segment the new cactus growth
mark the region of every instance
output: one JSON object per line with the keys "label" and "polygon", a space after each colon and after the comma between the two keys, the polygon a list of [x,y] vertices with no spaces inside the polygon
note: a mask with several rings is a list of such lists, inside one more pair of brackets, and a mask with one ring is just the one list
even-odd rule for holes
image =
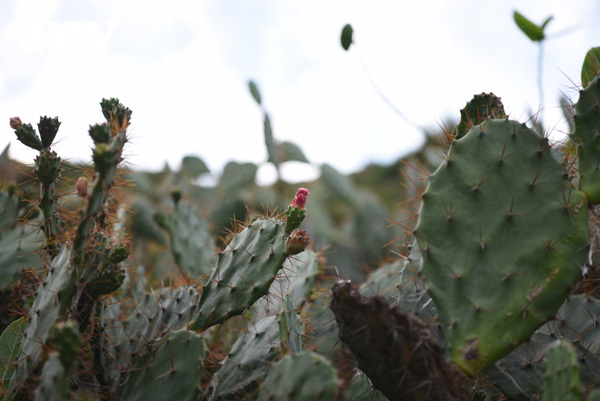
{"label": "new cactus growth", "polygon": [[579,378],[579,370],[575,353],[569,342],[559,342],[552,350],[546,366],[546,373],[541,401],[560,401],[564,400],[575,401],[581,400],[581,394]]}
{"label": "new cactus growth", "polygon": [[503,119],[508,118],[504,110],[504,107],[500,98],[491,93],[482,93],[479,95],[475,95],[473,99],[461,110],[460,114],[461,118],[460,123],[454,128],[454,134],[458,140],[463,137],[472,127],[480,124],[484,121],[492,119]]}

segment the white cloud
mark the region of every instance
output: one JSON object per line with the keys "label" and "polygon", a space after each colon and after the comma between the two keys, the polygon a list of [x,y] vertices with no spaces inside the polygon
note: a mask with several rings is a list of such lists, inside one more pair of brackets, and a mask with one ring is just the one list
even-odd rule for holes
{"label": "white cloud", "polygon": [[[175,168],[185,154],[197,154],[217,171],[229,160],[262,162],[266,159],[261,112],[250,96],[245,81],[255,79],[260,88],[278,139],[295,141],[314,163],[328,162],[347,173],[371,161],[389,161],[419,145],[422,134],[391,111],[374,90],[361,63],[388,98],[418,125],[431,128],[447,116],[454,117],[475,92],[492,91],[501,96],[513,118],[522,118],[538,107],[536,76],[537,49],[512,23],[512,9],[516,7],[535,21],[556,15],[548,30],[553,33],[577,24],[578,31],[548,41],[545,46],[544,83],[547,125],[556,126],[560,118],[557,96],[560,90],[569,90],[569,78],[578,83],[582,57],[599,35],[597,7],[592,0],[566,4],[560,1],[546,1],[489,3],[466,0],[449,3],[440,0],[427,2],[349,1],[286,3],[275,1],[181,1],[176,3],[131,1],[76,3],[69,0],[37,1],[13,1],[5,8],[11,19],[0,29],[0,102],[0,121],[19,114],[24,121],[36,123],[41,115],[59,115],[62,121],[57,151],[66,158],[89,160],[91,146],[86,134],[88,125],[102,120],[98,104],[102,97],[118,97],[134,111],[130,161],[136,168],[159,169],[166,161]],[[30,162],[34,156],[16,141],[7,124],[1,125],[0,149],[10,142],[12,156]],[[354,25],[358,47],[344,53],[339,44],[340,28],[348,22]]]}

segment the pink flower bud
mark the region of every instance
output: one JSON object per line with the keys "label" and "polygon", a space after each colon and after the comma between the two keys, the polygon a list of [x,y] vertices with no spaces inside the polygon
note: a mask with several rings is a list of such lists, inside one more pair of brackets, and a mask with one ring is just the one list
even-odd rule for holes
{"label": "pink flower bud", "polygon": [[307,197],[308,196],[310,192],[305,188],[299,188],[295,196],[290,205],[292,207],[296,207],[300,209],[304,209],[306,203]]}

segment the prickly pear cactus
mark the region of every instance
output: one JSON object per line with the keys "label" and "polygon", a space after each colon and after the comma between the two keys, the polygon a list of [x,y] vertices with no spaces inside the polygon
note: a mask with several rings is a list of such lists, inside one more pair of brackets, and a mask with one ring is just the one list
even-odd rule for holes
{"label": "prickly pear cactus", "polygon": [[423,202],[415,235],[423,254],[421,274],[436,305],[440,321],[449,344],[452,360],[468,374],[474,375],[528,339],[539,326],[551,319],[568,295],[572,285],[581,278],[581,270],[586,260],[588,244],[588,206],[586,197],[571,185],[561,164],[554,159],[547,140],[520,123],[506,120],[489,120],[471,128],[465,136],[453,142],[446,161],[429,179],[429,185],[422,197]]}
{"label": "prickly pear cactus", "polygon": [[286,257],[284,241],[284,223],[274,218],[258,219],[236,235],[223,251],[219,253],[217,264],[202,291],[197,318],[192,324],[192,328],[196,330],[204,330],[213,325],[222,323],[229,318],[242,313],[268,292],[270,286],[281,268]]}
{"label": "prickly pear cactus", "polygon": [[194,207],[186,201],[180,199],[175,205],[170,216],[166,216],[161,213],[155,215],[156,220],[162,227],[168,231],[171,242],[171,247],[172,253],[177,264],[182,270],[184,274],[192,275],[194,277],[199,277],[209,273],[215,260],[216,248],[212,241],[211,236],[207,222]]}
{"label": "prickly pear cactus", "polygon": [[51,263],[49,270],[39,289],[28,316],[26,320],[27,324],[21,344],[19,361],[11,385],[20,385],[41,363],[44,345],[49,338],[52,328],[61,315],[65,312],[70,303],[75,286],[74,278],[72,274],[71,251],[70,247],[64,247]]}
{"label": "prickly pear cactus", "polygon": [[260,389],[258,401],[277,401],[298,400],[333,401],[336,393],[336,375],[335,370],[329,361],[322,356],[311,352],[307,352],[294,356],[286,356],[271,367],[267,376]]}
{"label": "prickly pear cactus", "polygon": [[149,354],[138,362],[129,378],[121,388],[118,395],[120,399],[131,401],[174,400],[194,400],[198,398],[207,350],[204,341],[200,335],[192,331],[186,330],[179,330],[168,334],[157,342],[157,352],[152,360]]}
{"label": "prickly pear cactus", "polygon": [[250,327],[248,331],[243,333],[234,344],[225,359],[221,362],[221,366],[213,378],[212,384],[213,388],[212,398],[233,398],[256,380],[263,377],[271,364],[280,355],[280,336],[277,315],[264,317]]}
{"label": "prickly pear cactus", "polygon": [[575,130],[572,136],[577,145],[579,182],[580,189],[589,197],[591,202],[600,204],[600,137],[597,136],[600,129],[600,82],[598,78],[594,78],[584,90],[580,91],[580,96],[575,106]]}

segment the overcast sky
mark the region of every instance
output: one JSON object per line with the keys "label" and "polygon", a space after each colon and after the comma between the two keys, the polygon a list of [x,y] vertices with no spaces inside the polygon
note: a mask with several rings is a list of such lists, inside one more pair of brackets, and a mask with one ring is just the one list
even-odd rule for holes
{"label": "overcast sky", "polygon": [[[36,154],[15,140],[7,121],[14,115],[35,125],[41,115],[58,116],[62,122],[56,149],[63,158],[90,161],[91,144],[86,127],[103,119],[98,104],[102,97],[117,97],[134,111],[131,141],[127,148],[128,162],[136,169],[158,170],[166,163],[177,169],[183,155],[198,155],[217,175],[228,160],[262,162],[266,159],[261,112],[246,89],[249,78],[258,84],[277,139],[296,142],[316,168],[326,161],[347,174],[371,162],[390,162],[419,146],[423,138],[417,126],[434,127],[447,117],[454,117],[474,93],[493,92],[501,97],[512,118],[524,120],[539,107],[536,66],[538,50],[514,25],[511,14],[515,8],[539,24],[550,14],[555,17],[546,30],[550,36],[544,47],[545,124],[557,132],[564,128],[557,108],[560,91],[577,98],[573,86],[580,83],[580,67],[587,49],[600,45],[600,3],[593,0],[463,1],[294,1],[272,0],[157,1],[3,0],[0,11],[0,149],[11,143],[11,157],[30,163]],[[344,53],[339,44],[340,30],[347,23],[353,24],[357,46]],[[382,101],[369,80],[373,79],[390,100],[414,123],[409,125]],[[308,177],[312,170],[292,165],[283,172],[289,180]],[[272,171],[265,167],[260,174],[266,180]]]}

